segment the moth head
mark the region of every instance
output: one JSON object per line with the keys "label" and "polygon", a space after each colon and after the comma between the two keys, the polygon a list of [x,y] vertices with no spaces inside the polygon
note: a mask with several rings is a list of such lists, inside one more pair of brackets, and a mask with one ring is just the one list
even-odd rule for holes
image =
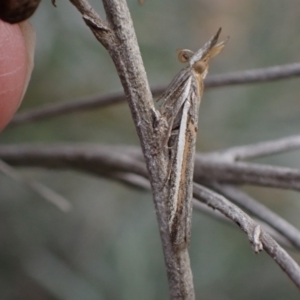
{"label": "moth head", "polygon": [[177,52],[178,60],[183,63],[188,63],[193,68],[196,73],[201,74],[203,79],[205,78],[208,72],[209,63],[211,58],[215,57],[217,55],[222,51],[226,44],[228,40],[228,38],[224,41],[217,43],[219,36],[221,32],[221,27],[217,32],[206,44],[195,53],[193,51],[186,49],[178,49]]}
{"label": "moth head", "polygon": [[192,68],[199,74],[202,74],[203,78],[205,77],[207,73],[210,60],[212,58],[219,54],[222,51],[226,44],[228,40],[228,38],[224,41],[217,43],[221,31],[221,27],[214,36],[201,48],[189,58],[189,63]]}
{"label": "moth head", "polygon": [[193,69],[199,74],[202,74],[204,79],[207,74],[209,66],[210,59],[216,56],[222,51],[225,46],[226,41],[219,43],[209,50],[207,54],[200,60],[196,61],[193,65]]}

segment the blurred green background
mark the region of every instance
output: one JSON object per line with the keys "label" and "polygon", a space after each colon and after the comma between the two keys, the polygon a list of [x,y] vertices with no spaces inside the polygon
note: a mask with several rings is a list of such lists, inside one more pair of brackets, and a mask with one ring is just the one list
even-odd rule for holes
{"label": "blurred green background", "polygon": [[[169,299],[161,248],[151,195],[107,180],[69,171],[60,172],[38,169],[21,169],[22,174],[45,184],[66,197],[74,205],[70,212],[64,213],[26,187],[3,175],[0,176],[0,298],[4,300],[23,300]],[[142,54],[151,86],[167,84],[182,67],[176,58],[176,49],[182,47],[196,50],[222,26],[222,37],[230,36],[229,42],[222,54],[213,61],[209,74],[215,74],[300,61],[300,6],[297,0],[284,1],[184,0],[149,0],[141,7],[136,0],[130,0],[129,4]],[[43,1],[32,19],[37,35],[35,67],[30,85],[20,111],[46,104],[74,100],[86,95],[103,94],[123,90],[110,58],[85,25],[76,9],[67,1],[57,1],[57,9],[48,1]],[[245,235],[234,227],[227,226],[198,213],[194,213],[192,243],[190,249],[197,299],[299,299],[299,291],[266,253],[254,255]],[[298,134],[300,123],[299,78],[281,82],[214,89],[205,93],[201,107],[197,151],[207,151]],[[139,144],[127,104],[123,103],[103,109],[63,116],[5,130],[0,137],[0,143],[63,143]],[[300,197],[298,193],[264,188],[245,187],[251,194],[300,228]],[[299,151],[256,161],[291,167],[300,167]],[[104,16],[100,1],[93,0],[92,4]],[[300,261],[300,254],[292,253],[296,260]]]}

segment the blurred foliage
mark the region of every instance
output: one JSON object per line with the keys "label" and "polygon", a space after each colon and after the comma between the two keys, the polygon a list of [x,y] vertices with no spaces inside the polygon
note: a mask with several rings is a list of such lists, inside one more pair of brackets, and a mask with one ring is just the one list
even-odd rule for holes
{"label": "blurred foliage", "polygon": [[[17,300],[167,299],[168,292],[161,248],[151,195],[104,179],[76,173],[26,169],[21,171],[26,176],[40,181],[62,194],[72,202],[73,209],[65,214],[26,187],[4,176],[0,177],[1,196],[0,201],[0,278],[1,300]],[[201,0],[167,1],[149,0],[141,7],[136,0],[130,0],[129,4],[151,86],[167,84],[182,66],[176,61],[176,48],[184,47],[196,50],[222,25],[224,38],[230,34],[230,40],[224,52],[212,63],[210,74],[262,67],[299,61],[299,46],[300,10],[299,1],[265,1]],[[118,91],[122,89],[110,58],[85,25],[76,9],[67,1],[57,1],[57,9],[48,1],[43,1],[32,21],[37,33],[37,46],[34,74],[21,111],[47,103],[71,100],[87,95]],[[195,214],[193,221],[193,235],[190,249],[196,292],[199,298],[220,300],[231,299],[299,299],[299,292],[277,265],[266,254],[254,255],[245,235],[234,227],[225,226],[203,215]],[[214,89],[206,92],[201,106],[198,151],[208,151],[296,134],[300,125],[299,78],[281,82]],[[109,108],[59,117],[6,130],[0,135],[1,143],[23,143],[90,142],[106,144],[139,144],[128,107],[125,103]],[[299,227],[299,193],[262,188],[246,187],[251,194]],[[262,159],[258,162],[294,167],[300,167],[299,152]],[[92,4],[103,15],[100,1],[93,0]],[[296,260],[300,260],[299,254],[294,253]]]}

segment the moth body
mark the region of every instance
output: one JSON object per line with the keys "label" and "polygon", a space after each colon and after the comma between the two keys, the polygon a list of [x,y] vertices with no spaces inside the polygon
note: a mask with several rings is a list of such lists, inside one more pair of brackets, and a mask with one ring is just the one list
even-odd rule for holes
{"label": "moth body", "polygon": [[185,247],[189,244],[191,228],[193,188],[193,176],[195,149],[198,124],[198,113],[204,86],[203,81],[208,72],[209,60],[220,52],[225,45],[225,42],[217,43],[221,28],[216,35],[211,38],[204,46],[195,53],[187,49],[181,50],[178,54],[178,58],[181,62],[188,63],[188,66],[179,72],[172,81],[160,98],[163,102],[160,109],[161,114],[167,125],[163,139],[162,146],[168,148],[168,157],[170,165],[170,171],[166,180],[169,190],[169,195],[167,201],[169,212],[169,229],[172,242],[177,248],[181,248]]}

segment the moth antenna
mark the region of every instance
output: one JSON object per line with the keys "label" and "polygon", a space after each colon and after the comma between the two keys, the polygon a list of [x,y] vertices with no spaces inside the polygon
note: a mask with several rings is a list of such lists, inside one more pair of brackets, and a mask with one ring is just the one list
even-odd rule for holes
{"label": "moth antenna", "polygon": [[194,52],[188,49],[178,49],[177,51],[177,55],[178,59],[181,63],[185,63],[189,61],[190,59],[194,54]]}

